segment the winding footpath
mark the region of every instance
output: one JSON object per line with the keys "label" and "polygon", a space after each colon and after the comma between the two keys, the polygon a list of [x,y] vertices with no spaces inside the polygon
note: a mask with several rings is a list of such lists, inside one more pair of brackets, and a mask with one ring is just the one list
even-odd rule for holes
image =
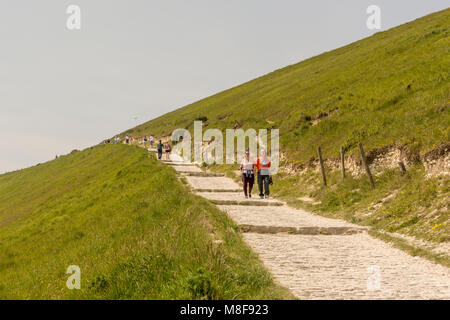
{"label": "winding footpath", "polygon": [[300,299],[450,299],[450,269],[418,257],[413,257],[387,243],[369,236],[366,229],[340,220],[327,218],[289,207],[284,203],[276,200],[245,199],[240,186],[231,179],[218,174],[206,173],[193,164],[184,164],[176,156],[172,156],[172,161],[163,161],[185,176],[193,191],[210,200],[242,227],[244,239],[258,255],[278,283],[290,289],[293,294]]}

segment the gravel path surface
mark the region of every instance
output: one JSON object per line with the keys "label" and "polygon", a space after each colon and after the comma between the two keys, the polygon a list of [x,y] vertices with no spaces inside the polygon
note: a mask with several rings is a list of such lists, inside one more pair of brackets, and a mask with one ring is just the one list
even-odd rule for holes
{"label": "gravel path surface", "polygon": [[292,293],[301,299],[450,299],[450,273],[448,268],[430,262],[417,257],[413,257],[397,249],[393,248],[388,244],[371,237],[366,233],[351,235],[326,236],[316,235],[310,236],[300,235],[244,233],[244,240],[259,254],[261,259],[277,280],[281,284],[290,289]]}
{"label": "gravel path surface", "polygon": [[181,172],[202,172],[202,170],[196,166],[180,166],[174,165],[176,166],[172,166],[176,171]]}
{"label": "gravel path surface", "polygon": [[197,194],[208,199],[213,200],[237,201],[248,201],[250,200],[255,201],[262,204],[267,203],[281,203],[283,202],[273,199],[260,199],[259,197],[255,196],[251,198],[245,198],[245,197],[242,190],[241,192],[223,193],[225,192],[198,192]]}
{"label": "gravel path surface", "polygon": [[186,178],[189,184],[195,189],[216,189],[229,190],[240,189],[239,185],[229,178],[225,177],[203,177],[187,176]]}
{"label": "gravel path surface", "polygon": [[[365,232],[346,235],[302,235],[281,233],[273,234],[249,232],[244,234],[244,238],[259,256],[278,282],[288,288],[300,299],[450,299],[450,269],[417,257],[413,257],[383,241],[373,238]],[[344,221],[322,217],[300,210],[285,206],[275,207],[240,205],[223,205],[218,206],[240,225],[275,227],[359,227]],[[231,179],[224,177],[195,177],[187,176],[187,180],[194,189],[233,190],[241,187]],[[199,192],[198,194],[210,200],[245,200],[242,193],[230,192]],[[173,167],[179,170],[198,172],[194,167]]]}
{"label": "gravel path surface", "polygon": [[231,218],[239,224],[254,225],[261,225],[281,227],[306,227],[310,226],[331,227],[359,227],[341,220],[327,218],[315,215],[302,210],[293,209],[286,206],[278,207],[270,207],[248,206],[245,207],[241,206],[218,206],[224,211],[228,213]]}

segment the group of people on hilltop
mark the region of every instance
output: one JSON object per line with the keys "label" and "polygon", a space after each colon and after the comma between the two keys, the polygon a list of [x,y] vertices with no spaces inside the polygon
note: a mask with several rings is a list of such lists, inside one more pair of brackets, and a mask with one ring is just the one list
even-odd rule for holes
{"label": "group of people on hilltop", "polygon": [[[117,136],[116,138],[115,136],[112,140],[112,143],[116,144],[120,142],[121,138]],[[106,139],[105,141],[104,139],[104,144],[109,144],[111,143],[111,139]]]}
{"label": "group of people on hilltop", "polygon": [[136,139],[132,136],[130,136],[126,135],[125,138],[125,143],[128,144],[133,144],[135,140]]}
{"label": "group of people on hilltop", "polygon": [[260,156],[254,161],[250,156],[250,152],[247,150],[243,159],[241,163],[240,168],[242,174],[242,178],[244,194],[245,198],[251,198],[252,191],[255,180],[255,171],[256,173],[257,181],[259,192],[259,196],[261,199],[265,198],[269,198],[270,190],[269,184],[270,186],[272,183],[272,177],[270,173],[271,161],[267,156],[265,150],[260,150]]}
{"label": "group of people on hilltop", "polygon": [[148,143],[152,149],[154,144],[154,139],[153,135],[148,136],[150,137],[144,136],[143,140],[144,142],[144,147],[147,147]]}
{"label": "group of people on hilltop", "polygon": [[[143,142],[143,143],[146,148],[149,144],[150,147],[153,147],[154,143],[154,138],[151,134],[149,137],[145,136],[144,135]],[[132,144],[136,141],[138,141],[132,136],[130,136],[126,135],[123,143],[128,144]],[[121,137],[119,136],[117,136],[112,139],[112,143],[116,144],[121,142]],[[106,139],[108,140],[104,140],[104,144],[111,143],[111,139]]]}

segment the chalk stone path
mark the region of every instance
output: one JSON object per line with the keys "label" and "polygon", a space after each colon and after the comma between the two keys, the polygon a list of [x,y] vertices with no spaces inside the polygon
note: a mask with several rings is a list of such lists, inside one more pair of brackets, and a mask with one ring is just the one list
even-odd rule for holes
{"label": "chalk stone path", "polygon": [[[450,269],[418,257],[413,257],[389,244],[368,235],[364,228],[339,220],[322,217],[300,210],[290,208],[276,200],[262,200],[257,198],[257,189],[253,191],[253,199],[244,199],[243,192],[238,192],[240,186],[231,179],[224,177],[202,177],[186,176],[187,181],[198,194],[216,203],[226,203],[218,206],[240,225],[249,227],[243,235],[245,240],[259,256],[265,265],[280,284],[290,289],[293,294],[300,299],[450,299]],[[172,165],[181,175],[202,170],[194,165],[182,165],[176,157]],[[348,230],[350,228],[356,232],[333,234],[321,234],[323,230]],[[299,233],[285,232],[285,228],[304,230]],[[307,234],[312,230],[322,230],[314,234]]]}
{"label": "chalk stone path", "polygon": [[239,185],[236,184],[232,179],[224,177],[203,177],[187,176],[186,178],[187,180],[194,190],[198,189],[203,190],[220,190],[231,191],[240,190]]}

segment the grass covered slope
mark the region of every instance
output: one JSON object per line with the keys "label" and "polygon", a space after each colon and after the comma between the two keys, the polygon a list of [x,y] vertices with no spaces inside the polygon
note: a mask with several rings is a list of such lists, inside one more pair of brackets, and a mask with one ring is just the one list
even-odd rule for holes
{"label": "grass covered slope", "polygon": [[357,143],[361,141],[367,150],[394,144],[403,145],[416,152],[424,152],[450,139],[450,83],[449,79],[450,61],[450,8],[340,48],[287,67],[159,117],[126,132],[138,136],[149,134],[160,136],[170,135],[175,128],[192,128],[194,119],[207,119],[206,123],[208,128],[280,128],[281,149],[292,162],[304,162],[315,156],[317,146],[321,145],[325,157],[337,155],[341,145],[352,153],[357,151]]}
{"label": "grass covered slope", "polygon": [[[275,285],[271,277],[236,232],[236,226],[222,213],[206,201],[191,194],[178,180],[174,171],[149,157],[144,149],[119,145],[106,145],[71,154],[41,165],[0,176],[0,299],[31,299],[36,298],[73,299],[174,299],[209,298],[216,299],[291,298],[286,290]],[[68,276],[65,272],[69,265],[78,265],[81,269],[81,290],[70,290],[65,287]]]}
{"label": "grass covered slope", "polygon": [[[450,241],[449,176],[430,176],[420,160],[426,159],[425,154],[434,154],[450,144],[450,9],[446,9],[351,44],[276,71],[169,113],[129,130],[123,134],[169,136],[175,128],[192,129],[194,119],[204,120],[204,128],[280,129],[280,151],[285,157],[281,163],[281,170],[274,178],[272,194],[287,201],[290,205],[304,208],[322,215],[338,218],[371,227],[374,232],[389,232],[429,241],[431,246],[447,246]],[[393,158],[394,169],[373,164],[375,188],[370,188],[366,174],[350,176],[349,163],[346,159],[347,175],[344,179],[326,163],[328,186],[323,188],[320,173],[309,166],[311,158],[317,159],[317,147],[321,146],[324,159],[338,163],[340,147],[344,146],[347,158],[360,160],[358,142],[363,143],[366,154],[376,154],[381,150],[402,150],[409,160],[406,176],[401,175]],[[232,177],[239,166],[214,166],[209,169],[228,173]],[[435,260],[450,266],[450,256],[439,253]],[[287,168],[303,168],[306,170],[283,170]]]}

